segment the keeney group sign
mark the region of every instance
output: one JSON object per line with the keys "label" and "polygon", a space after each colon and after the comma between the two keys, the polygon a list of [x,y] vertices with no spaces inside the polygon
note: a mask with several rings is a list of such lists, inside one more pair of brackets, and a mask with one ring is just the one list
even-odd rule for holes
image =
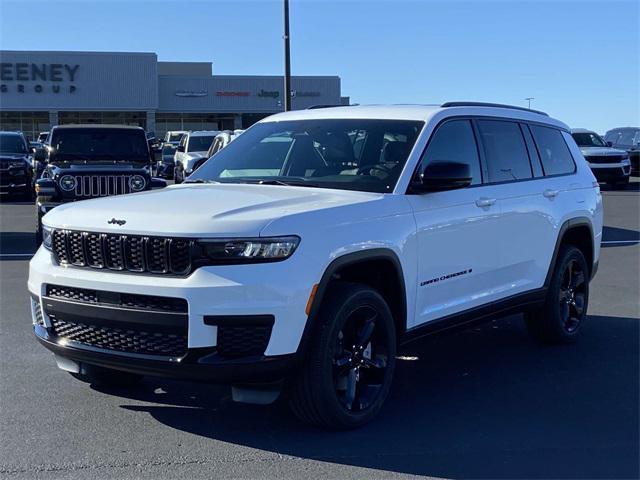
{"label": "keeney group sign", "polygon": [[19,93],[31,92],[40,93],[47,91],[55,93],[74,93],[77,89],[74,83],[78,74],[79,69],[79,65],[75,64],[70,64],[52,63],[48,64],[40,63],[0,63],[0,92],[6,92],[13,91]]}

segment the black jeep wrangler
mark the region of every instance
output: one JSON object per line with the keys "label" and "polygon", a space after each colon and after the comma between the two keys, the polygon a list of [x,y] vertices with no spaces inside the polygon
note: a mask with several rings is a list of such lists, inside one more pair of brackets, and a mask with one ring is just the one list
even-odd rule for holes
{"label": "black jeep wrangler", "polygon": [[65,125],[53,127],[44,148],[35,152],[35,169],[37,173],[36,190],[37,198],[36,202],[37,214],[36,239],[39,246],[42,238],[41,223],[42,216],[57,205],[68,202],[106,196],[132,193],[167,186],[164,180],[151,177],[152,154],[144,131],[141,127],[112,125]]}

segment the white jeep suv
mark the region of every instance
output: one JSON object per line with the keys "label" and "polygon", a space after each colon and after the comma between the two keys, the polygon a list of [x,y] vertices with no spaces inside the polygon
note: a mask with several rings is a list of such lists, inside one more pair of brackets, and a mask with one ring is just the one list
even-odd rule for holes
{"label": "white jeep suv", "polygon": [[215,138],[221,132],[217,131],[191,131],[185,133],[181,138],[174,157],[175,164],[174,171],[174,179],[176,183],[181,183],[192,173],[195,163],[203,157],[209,149]]}
{"label": "white jeep suv", "polygon": [[58,365],[84,381],[123,384],[151,375],[229,383],[236,401],[271,403],[283,390],[297,417],[320,426],[339,429],[360,426],[377,414],[389,393],[398,349],[403,342],[440,330],[521,311],[532,334],[541,341],[572,342],[584,326],[590,282],[597,269],[602,227],[602,202],[599,187],[565,124],[538,112],[500,105],[459,102],[440,106],[340,107],[281,113],[258,122],[194,173],[188,182],[161,190],[62,205],[43,217],[45,241],[31,261],[28,285],[34,329],[38,340],[54,354]]}

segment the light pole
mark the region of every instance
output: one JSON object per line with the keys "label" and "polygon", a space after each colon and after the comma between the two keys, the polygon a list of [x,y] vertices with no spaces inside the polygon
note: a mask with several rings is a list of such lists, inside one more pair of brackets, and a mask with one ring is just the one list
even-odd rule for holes
{"label": "light pole", "polygon": [[284,0],[284,48],[285,64],[284,87],[284,111],[291,111],[291,90],[290,53],[290,45],[289,22],[289,0]]}
{"label": "light pole", "polygon": [[533,100],[536,98],[534,97],[528,97],[524,99],[528,101],[528,109],[531,109],[531,100]]}

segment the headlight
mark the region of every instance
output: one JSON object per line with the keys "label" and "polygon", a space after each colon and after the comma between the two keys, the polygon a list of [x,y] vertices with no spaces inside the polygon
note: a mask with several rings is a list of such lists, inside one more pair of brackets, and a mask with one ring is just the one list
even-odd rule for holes
{"label": "headlight", "polygon": [[630,163],[630,161],[628,157],[621,159],[621,163],[624,165],[629,165]]}
{"label": "headlight", "polygon": [[76,181],[75,177],[74,177],[70,175],[65,175],[60,178],[59,183],[60,188],[65,191],[71,191],[75,189],[77,185],[77,181]]}
{"label": "headlight", "polygon": [[42,227],[42,244],[46,249],[51,250],[52,248],[52,230],[51,228],[44,225]]}
{"label": "headlight", "polygon": [[134,191],[140,191],[144,189],[146,185],[146,181],[144,177],[140,175],[133,175],[129,180],[129,187]]}
{"label": "headlight", "polygon": [[202,239],[198,243],[202,250],[202,259],[207,263],[217,263],[221,264],[230,263],[254,263],[280,261],[292,256],[300,241],[299,237],[292,236],[288,237],[279,237],[248,239]]}

